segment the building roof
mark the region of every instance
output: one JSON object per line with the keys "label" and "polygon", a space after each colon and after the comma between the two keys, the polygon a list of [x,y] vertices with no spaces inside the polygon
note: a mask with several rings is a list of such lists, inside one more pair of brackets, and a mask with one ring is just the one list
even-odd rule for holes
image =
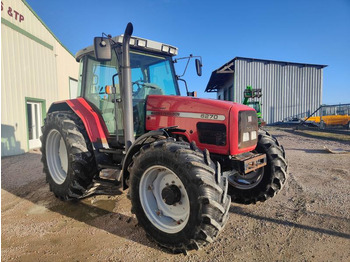
{"label": "building roof", "polygon": [[205,92],[217,92],[228,80],[235,70],[234,65],[235,67],[235,61],[238,60],[244,60],[250,62],[256,61],[257,62],[261,62],[267,64],[274,63],[272,64],[291,65],[295,65],[304,67],[316,67],[320,69],[321,69],[328,66],[326,65],[312,64],[306,63],[302,63],[283,61],[272,60],[252,58],[242,57],[236,57],[231,60],[212,72],[211,76],[207,85]]}

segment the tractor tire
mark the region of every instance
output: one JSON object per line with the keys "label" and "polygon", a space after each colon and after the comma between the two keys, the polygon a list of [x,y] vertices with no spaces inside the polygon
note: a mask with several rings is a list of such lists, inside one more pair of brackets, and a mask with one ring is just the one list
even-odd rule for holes
{"label": "tractor tire", "polygon": [[54,193],[56,197],[62,200],[75,200],[83,197],[84,194],[93,183],[93,177],[98,173],[91,144],[88,137],[83,124],[79,117],[70,112],[53,112],[48,114],[42,129],[42,135],[41,139],[42,145],[41,149],[42,155],[43,170],[46,175],[46,180],[49,184],[50,190]]}
{"label": "tractor tire", "polygon": [[277,194],[283,187],[287,179],[287,162],[285,158],[285,152],[282,146],[278,143],[277,139],[272,136],[267,132],[259,129],[258,142],[256,152],[266,154],[267,161],[267,165],[257,170],[244,175],[242,175],[235,171],[228,171],[229,188],[228,191],[231,196],[232,201],[241,204],[254,204],[257,202],[263,202]]}
{"label": "tractor tire", "polygon": [[227,193],[228,183],[225,177],[221,176],[219,163],[217,167],[211,160],[207,150],[201,151],[192,143],[180,142],[170,139],[160,140],[144,146],[135,155],[129,168],[131,176],[130,181],[130,193],[132,204],[132,211],[136,216],[140,225],[144,228],[149,238],[160,246],[173,253],[184,253],[192,249],[198,249],[214,241],[227,222],[229,209],[231,201]]}

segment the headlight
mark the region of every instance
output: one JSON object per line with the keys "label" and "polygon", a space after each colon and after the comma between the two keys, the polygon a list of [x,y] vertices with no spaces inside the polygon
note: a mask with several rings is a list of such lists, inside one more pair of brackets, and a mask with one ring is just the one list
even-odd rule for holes
{"label": "headlight", "polygon": [[258,119],[255,111],[248,110],[250,111],[240,111],[239,114],[238,128],[239,132],[239,149],[253,146],[257,144]]}
{"label": "headlight", "polygon": [[243,142],[246,142],[250,140],[249,137],[249,132],[244,132],[243,135]]}
{"label": "headlight", "polygon": [[251,134],[251,140],[255,140],[257,137],[257,132],[255,131],[253,131],[249,134]]}

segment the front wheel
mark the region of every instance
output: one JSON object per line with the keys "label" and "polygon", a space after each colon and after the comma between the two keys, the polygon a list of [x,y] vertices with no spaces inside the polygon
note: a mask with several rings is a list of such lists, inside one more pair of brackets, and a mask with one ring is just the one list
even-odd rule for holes
{"label": "front wheel", "polygon": [[227,194],[227,188],[228,184],[225,178],[221,177],[215,165],[211,160],[207,151],[202,152],[193,145],[191,149],[190,144],[169,139],[155,142],[142,148],[135,156],[130,168],[131,174],[131,192],[132,210],[136,215],[139,222],[149,236],[160,245],[176,253],[192,249],[197,249],[213,241],[223,228],[227,221],[230,198]]}
{"label": "front wheel", "polygon": [[259,202],[257,201],[263,202],[277,194],[281,190],[285,183],[287,178],[287,163],[285,157],[285,152],[283,148],[274,137],[267,132],[259,129],[258,142],[255,152],[266,154],[267,161],[267,165],[259,169],[247,174],[241,174],[235,170],[224,172],[228,176],[229,186],[229,193],[233,201],[238,203],[249,204]]}

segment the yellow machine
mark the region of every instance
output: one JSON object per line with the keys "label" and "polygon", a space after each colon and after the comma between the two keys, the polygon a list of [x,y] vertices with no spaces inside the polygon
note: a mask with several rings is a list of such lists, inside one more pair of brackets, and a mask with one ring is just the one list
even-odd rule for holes
{"label": "yellow machine", "polygon": [[323,128],[327,126],[334,126],[341,125],[349,129],[350,129],[350,117],[347,113],[346,115],[330,115],[322,116],[322,118],[319,116],[308,117],[307,121],[311,121],[316,123],[320,125],[321,128]]}

